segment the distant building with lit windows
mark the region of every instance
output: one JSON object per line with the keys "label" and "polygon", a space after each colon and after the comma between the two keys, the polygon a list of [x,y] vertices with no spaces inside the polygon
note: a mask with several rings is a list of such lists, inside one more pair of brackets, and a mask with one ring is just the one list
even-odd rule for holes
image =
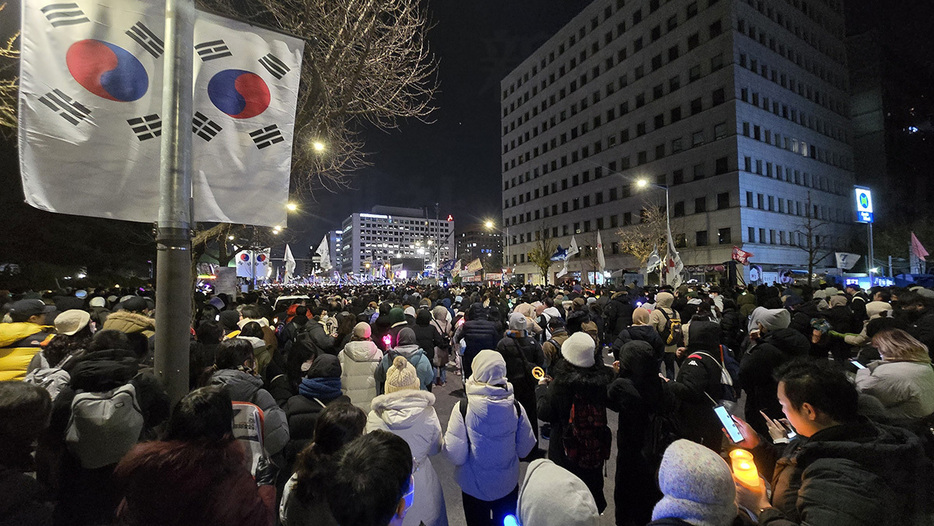
{"label": "distant building with lit windows", "polygon": [[[617,232],[638,223],[644,206],[664,206],[667,186],[672,232],[690,278],[709,279],[737,245],[755,254],[751,261],[760,266],[765,282],[807,263],[806,238],[802,232],[809,216],[823,225],[817,234],[830,250],[844,248],[853,230],[853,153],[848,104],[848,80],[842,6],[840,0],[596,0],[516,68],[501,82],[503,189],[503,219],[509,230],[509,258],[518,278],[537,283],[542,279],[527,257],[541,234],[566,247],[573,234],[581,247],[595,244],[596,231],[601,233],[608,271],[639,268],[634,258],[620,253]],[[637,188],[636,180],[647,179],[653,186]]]}
{"label": "distant building with lit windows", "polygon": [[461,260],[464,265],[477,258],[497,258],[502,264],[503,248],[503,237],[501,232],[488,228],[483,224],[468,225],[463,231],[455,233],[456,245],[456,257]]}
{"label": "distant building with lit windows", "polygon": [[341,272],[357,275],[387,275],[386,266],[401,265],[408,273],[426,271],[433,272],[436,264],[452,257],[454,253],[452,234],[454,230],[454,221],[448,221],[445,216],[438,219],[428,217],[423,209],[376,206],[368,213],[354,213],[344,220],[342,225],[340,250]]}

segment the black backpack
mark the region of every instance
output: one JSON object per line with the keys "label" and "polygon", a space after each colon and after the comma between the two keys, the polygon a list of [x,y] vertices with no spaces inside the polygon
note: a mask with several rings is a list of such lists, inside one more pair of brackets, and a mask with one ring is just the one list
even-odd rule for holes
{"label": "black backpack", "polygon": [[601,467],[610,457],[612,442],[612,433],[607,424],[606,407],[594,403],[575,393],[567,425],[563,433],[563,444],[564,452],[568,460],[572,465],[585,469],[593,469]]}
{"label": "black backpack", "polygon": [[684,337],[682,323],[680,317],[674,318],[670,317],[666,311],[662,308],[659,308],[666,320],[665,325],[661,333],[661,336],[666,345],[674,345],[678,347],[683,346]]}

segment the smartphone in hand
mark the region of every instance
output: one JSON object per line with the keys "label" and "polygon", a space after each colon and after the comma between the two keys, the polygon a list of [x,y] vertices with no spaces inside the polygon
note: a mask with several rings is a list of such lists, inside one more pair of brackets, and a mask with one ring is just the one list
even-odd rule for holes
{"label": "smartphone in hand", "polygon": [[717,405],[714,409],[717,416],[731,440],[734,444],[742,442],[744,438],[738,427],[726,409],[723,405]]}

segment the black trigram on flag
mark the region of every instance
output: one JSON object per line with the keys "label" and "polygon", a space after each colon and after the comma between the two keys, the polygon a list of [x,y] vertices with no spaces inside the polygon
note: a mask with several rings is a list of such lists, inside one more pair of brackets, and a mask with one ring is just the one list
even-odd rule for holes
{"label": "black trigram on flag", "polygon": [[233,55],[222,39],[213,41],[202,43],[195,46],[195,49],[202,61],[206,61],[231,56]]}
{"label": "black trigram on flag", "polygon": [[273,54],[269,53],[257,61],[277,79],[281,80],[290,70],[288,66]]}
{"label": "black trigram on flag", "polygon": [[284,141],[281,133],[275,124],[250,132],[250,138],[251,137],[259,150],[277,143]]}
{"label": "black trigram on flag", "polygon": [[41,10],[53,27],[86,23],[90,21],[76,3],[55,3],[44,6]]}
{"label": "black trigram on flag", "polygon": [[199,112],[195,112],[193,119],[193,124],[192,129],[193,133],[208,142],[212,140],[222,129],[220,125],[210,119],[206,116]]}
{"label": "black trigram on flag", "polygon": [[161,119],[156,113],[148,115],[126,120],[137,137],[141,142],[150,139],[161,136]]}
{"label": "black trigram on flag", "polygon": [[164,53],[164,42],[159,38],[148,28],[142,22],[137,22],[125,33],[135,41],[155,58],[159,58]]}
{"label": "black trigram on flag", "polygon": [[40,103],[41,102],[67,121],[76,126],[83,121],[90,121],[89,116],[92,111],[59,90],[55,89],[39,98]]}

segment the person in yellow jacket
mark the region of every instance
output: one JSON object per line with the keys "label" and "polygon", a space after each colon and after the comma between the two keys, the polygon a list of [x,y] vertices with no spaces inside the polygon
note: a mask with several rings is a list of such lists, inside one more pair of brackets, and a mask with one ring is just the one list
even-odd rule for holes
{"label": "person in yellow jacket", "polygon": [[13,303],[9,311],[12,323],[0,323],[0,381],[15,380],[23,380],[27,373],[28,366],[34,355],[41,350],[40,345],[52,331],[51,327],[46,326],[46,315],[54,310],[54,306],[48,305],[37,299],[25,299]]}

